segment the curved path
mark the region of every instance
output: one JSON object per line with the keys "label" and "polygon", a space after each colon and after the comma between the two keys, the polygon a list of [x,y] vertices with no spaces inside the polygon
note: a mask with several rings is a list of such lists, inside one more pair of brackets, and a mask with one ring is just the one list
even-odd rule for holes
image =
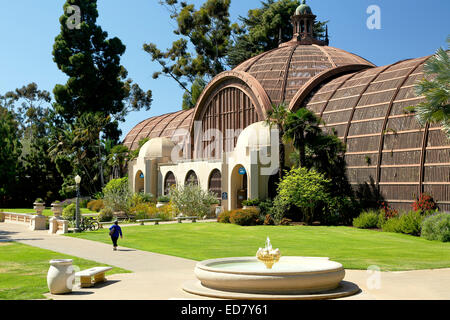
{"label": "curved path", "polygon": [[[48,298],[56,300],[157,300],[180,299],[205,299],[184,292],[181,288],[184,282],[191,280],[195,280],[194,269],[196,261],[127,248],[119,247],[119,251],[113,251],[111,245],[75,238],[48,234],[47,231],[31,231],[23,225],[0,223],[0,241],[17,241],[25,244],[122,268],[134,272],[129,274],[118,274],[107,276],[108,282],[95,288],[81,289],[75,288],[73,294],[58,296],[47,294]],[[380,299],[388,300],[393,299],[414,300],[419,299],[450,300],[450,269],[439,269],[437,270],[425,270],[402,272],[386,272],[376,273],[363,270],[346,270],[345,280],[356,283],[362,290],[360,294],[345,299]]]}

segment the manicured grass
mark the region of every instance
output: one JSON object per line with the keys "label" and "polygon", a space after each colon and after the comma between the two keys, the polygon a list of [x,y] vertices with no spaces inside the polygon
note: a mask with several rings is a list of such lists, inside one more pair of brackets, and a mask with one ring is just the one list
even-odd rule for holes
{"label": "manicured grass", "polygon": [[[47,282],[46,278],[49,267],[49,261],[53,259],[73,259],[73,265],[78,267],[82,270],[98,266],[106,266],[103,264],[78,258],[14,242],[0,242],[0,300],[16,300],[45,299],[44,294],[48,292]],[[130,271],[115,267],[107,274],[128,273]]]}
{"label": "manicured grass", "polygon": [[[372,265],[377,265],[384,271],[392,271],[446,268],[450,268],[450,243],[443,243],[406,235],[345,227],[266,226],[248,227],[242,227],[228,224],[210,223],[199,223],[195,224],[176,224],[153,226],[132,226],[123,228],[124,239],[119,241],[119,245],[136,249],[175,256],[191,259],[199,261],[209,259],[225,257],[254,256],[259,247],[263,247],[268,236],[275,248],[280,248],[283,256],[309,256],[328,257],[343,264],[346,269],[366,269]],[[94,232],[68,235],[106,243],[110,242],[107,229]]]}
{"label": "manicured grass", "polygon": [[[33,209],[20,209],[14,208],[16,209],[0,209],[0,212],[23,213],[28,214],[34,214],[37,212]],[[93,214],[97,215],[99,213],[91,211],[88,209],[84,208],[80,208],[80,213],[83,214]],[[53,211],[52,213],[51,208],[47,208],[43,211],[43,215],[49,217],[53,216]]]}

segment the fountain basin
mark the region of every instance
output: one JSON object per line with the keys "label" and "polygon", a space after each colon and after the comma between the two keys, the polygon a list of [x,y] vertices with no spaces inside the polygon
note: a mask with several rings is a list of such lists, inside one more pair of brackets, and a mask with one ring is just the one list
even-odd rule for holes
{"label": "fountain basin", "polygon": [[280,261],[274,265],[272,269],[268,269],[255,257],[244,257],[240,258],[226,258],[202,261],[197,264],[195,269],[195,273],[202,287],[214,290],[251,294],[288,295],[300,295],[321,293],[338,288],[345,275],[345,271],[342,265],[339,263],[331,261],[327,258],[303,257],[281,257]]}

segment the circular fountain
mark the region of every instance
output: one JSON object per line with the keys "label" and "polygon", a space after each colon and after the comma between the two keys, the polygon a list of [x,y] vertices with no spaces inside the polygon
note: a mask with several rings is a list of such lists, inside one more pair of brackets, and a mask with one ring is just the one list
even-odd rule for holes
{"label": "circular fountain", "polygon": [[195,273],[198,280],[186,283],[183,288],[187,292],[198,295],[216,298],[233,299],[271,299],[275,300],[296,299],[327,299],[343,297],[355,294],[359,291],[358,286],[343,280],[345,276],[345,271],[342,265],[327,258],[307,257],[282,257],[279,249],[273,249],[268,238],[265,247],[258,250],[256,257],[226,258],[202,261],[196,265]]}

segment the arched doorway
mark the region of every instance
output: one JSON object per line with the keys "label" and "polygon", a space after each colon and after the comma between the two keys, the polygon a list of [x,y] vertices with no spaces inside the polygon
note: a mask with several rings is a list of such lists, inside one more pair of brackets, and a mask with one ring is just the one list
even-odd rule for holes
{"label": "arched doorway", "polygon": [[186,176],[185,183],[185,185],[194,185],[198,186],[199,185],[198,180],[198,178],[196,174],[193,170],[190,170]]}
{"label": "arched doorway", "polygon": [[139,170],[136,174],[135,179],[135,192],[138,193],[143,193],[145,192],[144,188],[145,184],[145,177],[142,171]]}
{"label": "arched doorway", "polygon": [[173,172],[168,172],[166,175],[164,182],[164,195],[168,195],[170,191],[170,189],[174,186],[176,186],[176,178]]}
{"label": "arched doorway", "polygon": [[248,199],[248,178],[247,171],[244,166],[240,165],[234,166],[231,176],[231,196],[230,194],[231,200],[231,209],[235,209],[242,208],[243,206],[242,202]]}
{"label": "arched doorway", "polygon": [[221,172],[217,169],[216,169],[212,171],[212,172],[209,179],[208,188],[213,194],[215,194],[218,199],[221,199],[222,191],[222,177]]}

